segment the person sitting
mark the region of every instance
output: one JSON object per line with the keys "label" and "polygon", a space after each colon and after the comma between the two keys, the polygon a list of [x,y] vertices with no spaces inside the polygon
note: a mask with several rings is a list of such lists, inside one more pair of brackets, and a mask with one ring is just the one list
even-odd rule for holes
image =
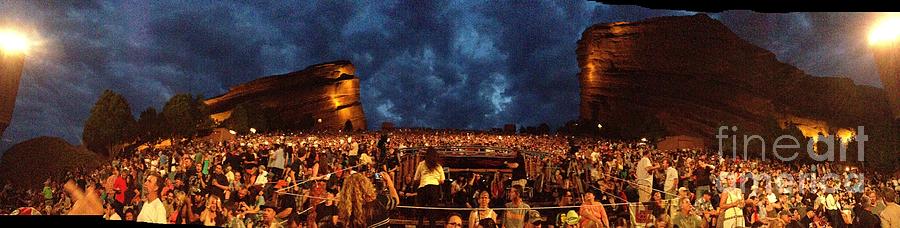
{"label": "person sitting", "polygon": [[587,228],[600,227],[609,227],[610,225],[605,209],[602,205],[594,201],[594,195],[591,191],[586,193],[584,193],[583,202],[580,208],[580,214],[582,218],[580,223],[581,227]]}
{"label": "person sitting", "polygon": [[122,218],[116,213],[114,208],[112,205],[112,204],[107,203],[105,206],[105,208],[104,219],[113,221],[122,220]]}
{"label": "person sitting", "polygon": [[497,228],[498,226],[495,221],[495,220],[490,218],[486,218],[479,221],[478,222],[478,226],[477,224],[476,228]]}
{"label": "person sitting", "polygon": [[445,225],[445,228],[461,228],[462,226],[462,220],[459,214],[455,213],[453,213],[448,217],[447,222]]}
{"label": "person sitting", "polygon": [[200,219],[204,226],[220,226],[226,223],[225,217],[222,214],[220,209],[221,207],[221,201],[217,196],[212,195],[208,198],[206,206],[204,210],[200,215]]}
{"label": "person sitting", "polygon": [[699,216],[693,213],[693,207],[690,203],[690,199],[681,199],[680,202],[680,211],[673,216],[671,224],[678,227],[682,227],[686,228],[690,227],[705,228],[709,225]]}

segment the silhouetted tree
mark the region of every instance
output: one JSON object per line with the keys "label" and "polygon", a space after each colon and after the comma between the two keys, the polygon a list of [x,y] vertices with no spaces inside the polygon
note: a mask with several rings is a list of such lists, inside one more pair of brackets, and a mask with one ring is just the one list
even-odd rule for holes
{"label": "silhouetted tree", "polygon": [[269,125],[266,117],[255,103],[246,102],[237,105],[233,110],[231,116],[223,123],[230,129],[242,133],[248,133],[250,128],[255,128],[258,132],[269,131]]}
{"label": "silhouetted tree", "polygon": [[199,97],[193,98],[188,94],[179,94],[172,97],[165,105],[163,109],[162,115],[166,122],[168,129],[167,134],[171,136],[188,137],[195,135],[199,131],[205,131],[213,128],[213,122],[209,116],[208,110]]}
{"label": "silhouetted tree", "polygon": [[149,107],[141,113],[137,122],[137,132],[136,136],[139,140],[144,141],[148,141],[159,135],[154,132],[156,127],[159,123],[159,115],[154,107]]}
{"label": "silhouetted tree", "polygon": [[111,150],[112,146],[130,141],[134,137],[136,123],[131,113],[130,107],[126,99],[121,95],[106,89],[95,104],[91,111],[91,115],[86,122],[83,131],[83,139],[87,148],[95,152],[111,156],[115,156]]}

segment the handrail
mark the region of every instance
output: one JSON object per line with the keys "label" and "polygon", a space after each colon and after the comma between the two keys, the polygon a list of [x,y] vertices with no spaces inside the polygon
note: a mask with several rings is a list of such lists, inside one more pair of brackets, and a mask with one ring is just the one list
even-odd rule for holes
{"label": "handrail", "polygon": [[[489,150],[502,151],[517,151],[525,153],[532,156],[546,155],[549,152],[528,150],[524,150],[517,148],[498,147],[494,146],[487,146],[469,145],[467,146],[432,146],[428,147],[422,146],[402,148],[400,151],[408,152],[412,151],[413,155],[416,152],[430,148],[435,148],[439,152],[454,152],[458,151],[462,152],[469,151],[477,152]],[[477,150],[460,150],[463,149],[469,149],[469,148]]]}

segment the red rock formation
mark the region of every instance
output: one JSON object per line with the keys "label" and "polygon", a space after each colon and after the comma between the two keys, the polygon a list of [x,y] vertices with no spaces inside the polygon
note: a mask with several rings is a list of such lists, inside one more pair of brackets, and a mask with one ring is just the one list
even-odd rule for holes
{"label": "red rock formation", "polygon": [[104,161],[108,162],[105,158],[82,147],[78,147],[71,145],[61,138],[43,136],[24,141],[15,145],[3,153],[0,165],[0,179],[9,181],[18,187],[39,187],[48,178],[53,177],[60,178],[68,171],[74,171],[78,168],[89,170],[99,167]]}
{"label": "red rock formation", "polygon": [[19,83],[24,63],[24,54],[18,54],[4,53],[0,49],[0,138],[8,125],[9,126],[12,116],[16,99]]}
{"label": "red rock formation", "polygon": [[359,80],[354,74],[356,68],[348,61],[337,61],[310,66],[303,70],[282,75],[269,76],[233,87],[225,94],[206,100],[214,119],[221,121],[227,118],[234,107],[241,103],[248,102],[254,102],[263,108],[264,113],[269,113],[287,124],[289,128],[300,127],[311,125],[317,129],[342,129],[346,121],[350,121],[355,129],[365,129],[367,125],[359,97]]}
{"label": "red rock formation", "polygon": [[895,41],[890,43],[874,47],[876,64],[878,67],[880,77],[892,107],[893,115],[895,119],[900,120],[900,41]]}
{"label": "red rock formation", "polygon": [[577,55],[580,67],[581,95],[580,113],[582,121],[598,121],[606,126],[618,125],[627,130],[633,130],[651,117],[659,119],[669,134],[700,136],[712,140],[718,126],[722,124],[737,125],[739,133],[767,131],[775,123],[790,120],[814,124],[824,122],[829,126],[818,126],[832,131],[836,128],[855,128],[860,125],[884,124],[889,122],[890,110],[884,90],[872,87],[855,85],[851,80],[844,78],[810,76],[795,67],[778,61],[773,53],[751,44],[740,38],[721,23],[703,14],[692,16],[654,18],[638,22],[621,22],[595,25],[587,29],[578,43]]}

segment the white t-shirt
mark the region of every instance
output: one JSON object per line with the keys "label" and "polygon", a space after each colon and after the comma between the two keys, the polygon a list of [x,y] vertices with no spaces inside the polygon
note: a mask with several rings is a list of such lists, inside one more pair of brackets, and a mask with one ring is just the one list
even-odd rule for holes
{"label": "white t-shirt", "polygon": [[268,177],[267,178],[268,172],[266,171],[261,171],[259,175],[257,177],[254,183],[254,185],[264,185],[268,183],[269,182]]}
{"label": "white t-shirt", "polygon": [[664,190],[668,191],[673,190],[674,190],[675,186],[675,183],[678,177],[678,173],[676,169],[675,168],[670,166],[666,170],[666,178],[664,184]]}
{"label": "white t-shirt", "polygon": [[440,182],[444,180],[444,174],[443,167],[439,165],[433,170],[429,170],[426,165],[424,161],[420,161],[417,167],[415,175],[415,179],[420,180],[419,188],[423,187],[427,185],[440,185]]}
{"label": "white t-shirt", "polygon": [[269,160],[268,167],[273,168],[275,168],[284,169],[285,163],[285,154],[284,150],[279,148],[279,149],[273,151]]}
{"label": "white t-shirt", "polygon": [[637,166],[637,170],[636,174],[638,180],[643,180],[652,182],[652,177],[649,173],[648,169],[652,166],[650,161],[649,158],[643,157],[639,162]]}
{"label": "white t-shirt", "polygon": [[140,213],[137,217],[137,222],[155,223],[162,224],[167,224],[166,211],[165,207],[158,197],[157,199],[150,202],[143,204]]}
{"label": "white t-shirt", "polygon": [[114,221],[118,221],[122,220],[120,216],[117,213],[113,212],[112,215],[106,216],[105,215],[106,220]]}

